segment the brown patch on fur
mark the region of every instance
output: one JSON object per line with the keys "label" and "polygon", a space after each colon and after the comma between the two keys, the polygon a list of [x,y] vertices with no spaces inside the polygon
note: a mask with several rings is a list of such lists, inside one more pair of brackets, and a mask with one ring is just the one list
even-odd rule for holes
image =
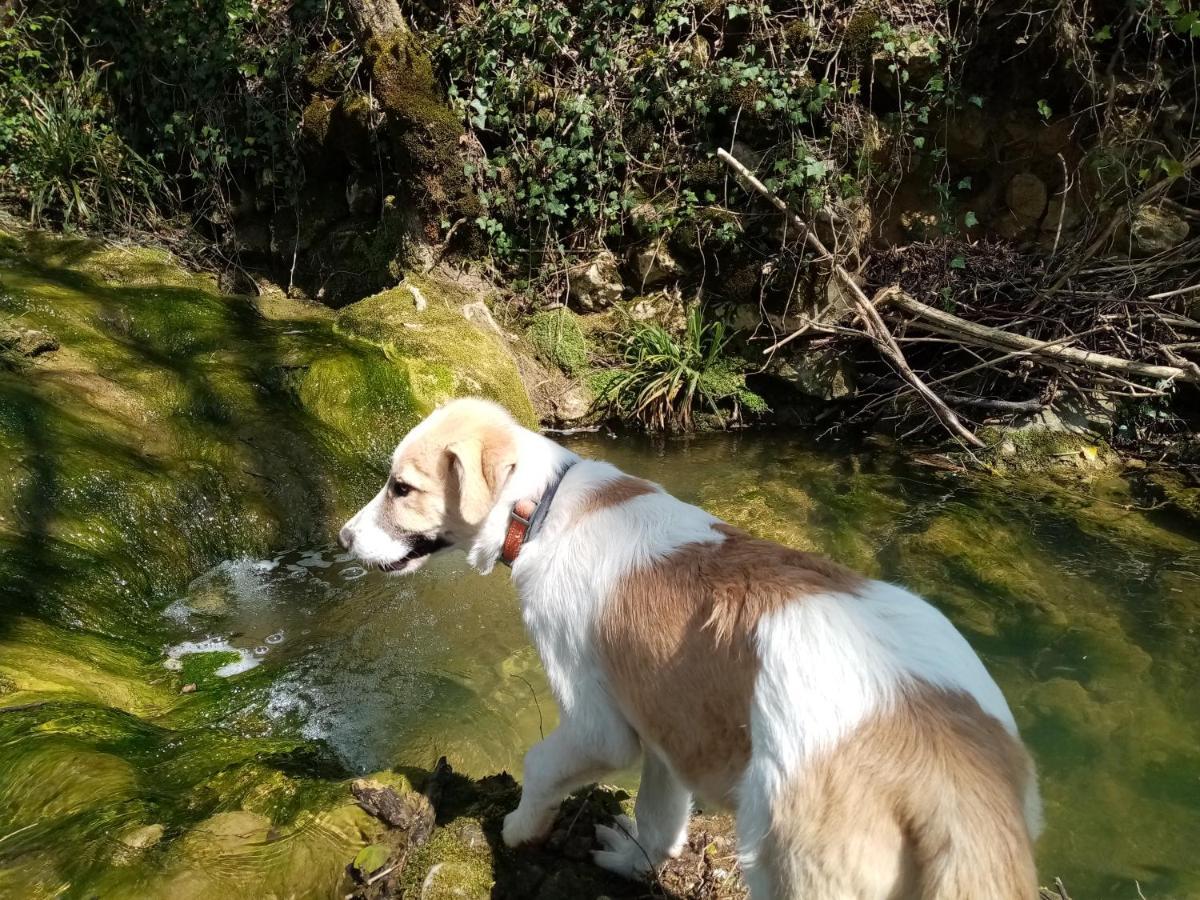
{"label": "brown patch on fur", "polygon": [[468,534],[490,512],[500,488],[516,460],[516,447],[512,421],[504,411],[485,402],[465,399],[455,401],[422,422],[393,462],[391,478],[408,483],[414,489],[402,497],[388,496],[381,512],[380,526],[397,537],[414,533]]}
{"label": "brown patch on fur", "polygon": [[807,767],[774,806],[772,827],[759,850],[759,860],[774,882],[772,896],[787,900],[819,896],[885,896],[892,900],[945,900],[967,898],[1030,900],[1037,897],[1037,878],[1023,800],[1034,779],[1032,763],[1022,744],[968,694],[940,689],[921,682],[899,701],[896,709],[867,720],[824,758]]}
{"label": "brown patch on fur", "polygon": [[759,666],[751,637],[760,617],[813,593],[854,592],[863,585],[862,577],[826,559],[753,538],[725,524],[713,527],[724,537],[723,542],[688,544],[673,554],[627,575],[617,587],[598,627],[597,642],[617,697],[641,736],[662,751],[678,773],[710,799],[728,801],[750,754],[749,716],[752,691]]}
{"label": "brown patch on fur", "polygon": [[626,475],[621,476],[603,484],[588,493],[577,505],[575,511],[576,517],[580,518],[612,507],[621,505],[640,496],[658,492],[658,487],[646,480]]}

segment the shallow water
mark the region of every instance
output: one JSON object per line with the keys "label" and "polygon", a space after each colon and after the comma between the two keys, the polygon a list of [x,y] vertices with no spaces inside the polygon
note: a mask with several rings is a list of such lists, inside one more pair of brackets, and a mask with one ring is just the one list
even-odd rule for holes
{"label": "shallow water", "polygon": [[[916,467],[890,455],[827,453],[776,433],[667,442],[590,437],[570,442],[582,453],[604,457],[756,533],[829,554],[872,575],[903,583],[928,597],[954,619],[1001,683],[1039,764],[1048,818],[1039,858],[1044,881],[1060,875],[1077,898],[1166,897],[1200,897],[1200,693],[1200,536],[1186,524],[1141,511],[1120,481],[1074,492],[1035,484],[987,482]],[[536,659],[523,633],[505,569],[484,578],[468,570],[460,554],[444,555],[407,580],[368,573],[329,547],[225,563],[200,578],[166,612],[176,642],[221,640],[257,667],[257,686],[240,702],[275,732],[325,740],[346,766],[363,772],[391,765],[427,767],[443,752],[459,770],[479,775],[505,768],[519,774],[522,751],[554,723],[555,711]]]}

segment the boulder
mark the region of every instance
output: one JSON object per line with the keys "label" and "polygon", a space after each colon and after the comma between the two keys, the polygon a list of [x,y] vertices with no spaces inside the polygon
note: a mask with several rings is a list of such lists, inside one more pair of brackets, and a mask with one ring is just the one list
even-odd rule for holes
{"label": "boulder", "polygon": [[660,239],[648,246],[632,251],[631,262],[638,289],[653,288],[667,283],[677,278],[680,271],[679,265],[667,248],[664,241]]}
{"label": "boulder", "polygon": [[821,400],[828,401],[852,395],[857,388],[853,363],[843,354],[836,351],[823,349],[802,351],[778,356],[767,369],[768,373],[787,383],[801,393]]}
{"label": "boulder", "polygon": [[569,270],[569,295],[580,307],[587,311],[597,311],[609,308],[621,299],[624,289],[616,257],[609,251],[605,250]]}

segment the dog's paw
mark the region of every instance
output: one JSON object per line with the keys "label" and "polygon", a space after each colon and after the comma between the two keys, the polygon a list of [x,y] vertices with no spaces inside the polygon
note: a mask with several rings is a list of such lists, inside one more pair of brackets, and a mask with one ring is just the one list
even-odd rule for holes
{"label": "dog's paw", "polygon": [[596,825],[596,838],[604,849],[593,851],[593,860],[598,866],[628,879],[643,879],[657,866],[638,843],[636,825],[628,816],[618,816],[615,821],[615,827]]}
{"label": "dog's paw", "polygon": [[528,815],[519,808],[505,817],[502,828],[502,838],[505,845],[510,848],[541,843],[547,838],[553,821],[553,815],[543,816],[539,819]]}

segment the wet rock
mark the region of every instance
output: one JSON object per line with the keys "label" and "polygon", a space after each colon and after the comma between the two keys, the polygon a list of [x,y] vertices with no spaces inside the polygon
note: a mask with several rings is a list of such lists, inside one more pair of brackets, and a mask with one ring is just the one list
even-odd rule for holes
{"label": "wet rock", "polygon": [[1131,251],[1136,256],[1149,256],[1169,251],[1180,245],[1187,239],[1189,232],[1189,224],[1181,217],[1159,207],[1142,206],[1138,208],[1134,214],[1130,223]]}
{"label": "wet rock", "polygon": [[1036,224],[1042,217],[1046,210],[1048,199],[1047,189],[1042,180],[1032,173],[1027,172],[1017,174],[1010,180],[1006,190],[1006,200],[1008,208],[1024,226]]}
{"label": "wet rock", "polygon": [[585,311],[600,311],[610,307],[621,299],[624,289],[616,258],[610,251],[604,250],[583,263],[573,267],[568,273],[570,297]]}
{"label": "wet rock", "polygon": [[135,861],[143,852],[158,844],[162,839],[165,830],[162,824],[156,823],[135,828],[122,834],[117,839],[118,845],[113,855],[113,862],[117,865],[128,865]]}
{"label": "wet rock", "polygon": [[804,395],[827,401],[833,400],[852,395],[856,389],[856,375],[853,363],[846,355],[832,350],[817,349],[777,356],[768,368],[769,373],[787,383]]}
{"label": "wet rock", "polygon": [[411,846],[420,846],[428,840],[434,829],[435,814],[433,806],[425,795],[413,791],[399,792],[394,788],[372,780],[358,779],[351,786],[352,794],[364,810],[392,827],[404,830]]}
{"label": "wet rock", "polygon": [[33,328],[20,328],[2,327],[0,331],[0,353],[8,352],[27,358],[34,358],[58,350],[60,346],[59,341],[52,335],[45,331]]}

